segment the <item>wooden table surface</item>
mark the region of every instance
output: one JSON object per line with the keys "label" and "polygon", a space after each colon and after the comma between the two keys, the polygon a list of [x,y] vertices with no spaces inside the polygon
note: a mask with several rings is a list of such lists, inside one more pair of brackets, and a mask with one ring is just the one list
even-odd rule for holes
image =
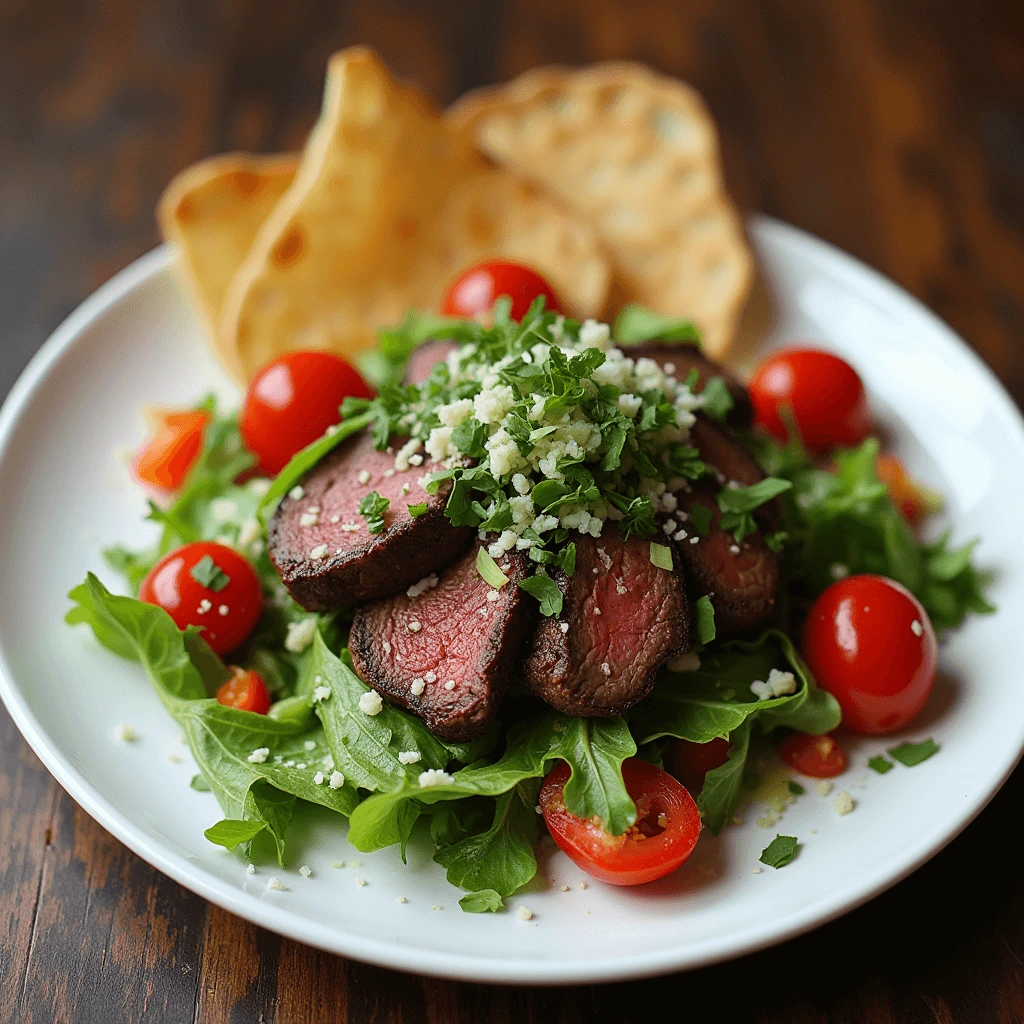
{"label": "wooden table surface", "polygon": [[[5,0],[0,1],[0,396],[48,333],[97,285],[158,241],[151,210],[168,177],[200,156],[232,148],[271,150],[298,146],[315,117],[327,54],[354,41],[375,44],[394,68],[446,103],[470,86],[504,79],[538,63],[631,57],[692,81],[704,94],[721,127],[729,180],[740,205],[786,219],[850,251],[898,281],[958,330],[1024,402],[1024,4],[1017,0],[990,5],[949,0],[413,0],[224,0],[204,2]],[[606,987],[503,989],[407,976],[322,954],[238,920],[165,878],[106,834],[57,786],[0,710],[0,1020],[40,1022],[202,1021],[321,1022],[639,1021],[706,1006],[716,1019],[767,1022],[1016,1022],[1024,1020],[1024,879],[1010,833],[1024,797],[1024,774],[1019,770],[969,830],[909,880],[838,922],[768,952],[690,974]]]}

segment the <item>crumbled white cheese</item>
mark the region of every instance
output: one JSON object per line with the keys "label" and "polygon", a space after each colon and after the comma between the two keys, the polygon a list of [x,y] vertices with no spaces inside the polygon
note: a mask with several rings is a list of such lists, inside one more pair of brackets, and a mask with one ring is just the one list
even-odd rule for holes
{"label": "crumbled white cheese", "polygon": [[383,702],[379,694],[374,690],[370,690],[360,696],[358,704],[361,712],[366,715],[372,717],[378,715],[382,709]]}
{"label": "crumbled white cheese", "polygon": [[456,680],[449,680],[444,683],[444,689],[448,691],[453,691],[456,687]]}
{"label": "crumbled white cheese", "polygon": [[344,785],[345,779],[344,775],[339,771],[333,770],[328,783],[329,788],[335,790],[340,788]]}
{"label": "crumbled white cheese", "polygon": [[270,752],[268,747],[260,747],[253,750],[247,757],[247,761],[251,763],[264,763],[266,762]]}
{"label": "crumbled white cheese", "polygon": [[309,553],[309,558],[313,560],[319,560],[325,558],[328,553],[328,544],[320,544],[312,549]]}
{"label": "crumbled white cheese", "polygon": [[826,779],[821,779],[816,784],[816,791],[820,797],[827,797],[832,792],[833,786],[832,782]]}
{"label": "crumbled white cheese", "polygon": [[114,734],[116,739],[123,742],[133,742],[138,738],[135,728],[129,724],[121,723],[115,727]]}
{"label": "crumbled white cheese", "polygon": [[297,501],[302,499],[305,493],[304,488],[300,485],[296,485],[288,492],[291,499]]}
{"label": "crumbled white cheese", "polygon": [[316,633],[317,625],[317,617],[308,617],[296,622],[288,623],[284,646],[290,653],[301,653],[309,647]]}
{"label": "crumbled white cheese", "polygon": [[330,698],[332,691],[330,687],[325,685],[319,685],[314,688],[312,697],[313,703],[319,703]]}
{"label": "crumbled white cheese", "polygon": [[312,740],[306,740],[304,743],[304,749],[308,751],[312,751],[316,749],[316,741]]}
{"label": "crumbled white cheese", "polygon": [[438,582],[438,577],[435,573],[423,578],[408,588],[406,592],[408,597],[412,598],[416,598],[420,596],[424,593],[437,586]]}
{"label": "crumbled white cheese", "polygon": [[923,635],[924,630],[920,620],[914,619],[911,624],[911,630],[915,636],[920,637]]}
{"label": "crumbled white cheese", "polygon": [[255,874],[255,867],[253,863],[248,863],[246,870],[248,874]]}
{"label": "crumbled white cheese", "polygon": [[311,868],[307,865],[302,865],[299,869],[299,874],[308,879],[312,874]]}
{"label": "crumbled white cheese", "polygon": [[523,921],[527,921],[532,920],[534,916],[532,911],[527,907],[522,905],[518,907],[517,914],[518,918]]}
{"label": "crumbled white cheese", "polygon": [[838,792],[834,800],[834,807],[837,814],[841,816],[848,814],[854,809],[854,802],[849,793],[845,791]]}
{"label": "crumbled white cheese", "polygon": [[425,686],[425,681],[421,678],[414,678],[409,689],[413,695],[420,695],[424,692]]}
{"label": "crumbled white cheese", "polygon": [[359,472],[357,476],[358,484],[365,485],[370,482],[371,476],[370,472],[364,469]]}
{"label": "crumbled white cheese", "polygon": [[412,619],[407,624],[407,630],[411,633],[415,634],[420,632],[422,628],[421,624],[418,620]]}
{"label": "crumbled white cheese", "polygon": [[283,891],[286,888],[280,880],[275,877],[271,877],[267,883],[267,890]]}
{"label": "crumbled white cheese", "polygon": [[454,777],[444,770],[436,769],[428,769],[420,774],[418,778],[418,783],[421,788],[429,788],[437,786],[454,784]]}
{"label": "crumbled white cheese", "polygon": [[308,511],[301,514],[299,523],[300,527],[311,527],[319,525],[320,520],[319,514]]}
{"label": "crumbled white cheese", "polygon": [[324,774],[320,771],[317,771],[313,777],[313,781],[315,785],[319,786],[323,784],[325,780]]}
{"label": "crumbled white cheese", "polygon": [[403,764],[413,764],[418,762],[421,760],[422,756],[421,752],[417,750],[399,751],[398,760]]}

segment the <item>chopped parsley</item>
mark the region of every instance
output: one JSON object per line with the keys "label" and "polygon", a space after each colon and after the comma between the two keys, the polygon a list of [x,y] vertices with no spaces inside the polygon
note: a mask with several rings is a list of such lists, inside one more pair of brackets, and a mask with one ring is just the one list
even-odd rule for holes
{"label": "chopped parsley", "polygon": [[427,503],[420,503],[416,504],[413,504],[406,506],[411,517],[416,518],[424,514],[428,508]]}
{"label": "chopped parsley", "polygon": [[703,411],[712,418],[723,423],[734,406],[734,400],[723,378],[719,376],[709,378],[701,394],[703,401]]}
{"label": "chopped parsley", "polygon": [[798,850],[798,841],[796,837],[778,835],[762,852],[759,858],[760,862],[777,869],[789,864],[796,857]]}
{"label": "chopped parsley", "polygon": [[717,502],[722,514],[718,524],[723,530],[732,530],[737,544],[758,530],[752,515],[753,511],[792,487],[792,483],[787,480],[769,476],[753,485],[745,487],[725,487],[718,493]]}
{"label": "chopped parsley", "polygon": [[216,564],[211,556],[206,554],[189,570],[190,575],[203,587],[218,593],[228,586],[231,578]]}
{"label": "chopped parsley", "polygon": [[879,774],[884,774],[891,770],[894,766],[893,762],[881,755],[877,755],[870,758],[867,762],[868,767]]}
{"label": "chopped parsley", "polygon": [[546,575],[538,574],[526,579],[519,584],[520,588],[537,598],[540,603],[540,611],[542,615],[550,617],[559,615],[562,609],[563,601],[562,593],[555,581]]}
{"label": "chopped parsley", "polygon": [[390,500],[383,497],[375,490],[370,492],[361,499],[357,510],[366,520],[368,529],[371,534],[378,534],[382,532],[384,527],[384,514],[390,505]]}
{"label": "chopped parsley", "polygon": [[806,791],[805,787],[794,781],[790,780],[788,784],[788,789],[791,794],[795,796],[804,795]]}
{"label": "chopped parsley", "polygon": [[888,750],[889,755],[897,761],[907,767],[912,767],[920,764],[934,755],[940,749],[931,737],[919,743],[905,742],[894,748]]}

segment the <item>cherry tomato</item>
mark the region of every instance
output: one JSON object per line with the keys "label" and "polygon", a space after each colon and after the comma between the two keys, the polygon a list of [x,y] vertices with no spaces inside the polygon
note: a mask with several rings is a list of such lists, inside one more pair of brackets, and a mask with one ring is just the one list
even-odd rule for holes
{"label": "cherry tomato", "polygon": [[167,491],[174,491],[180,488],[202,450],[204,429],[210,420],[209,414],[201,410],[170,411],[156,410],[151,415],[153,437],[138,451],[133,466],[133,473],[140,482]]}
{"label": "cherry tomato", "polygon": [[160,606],[169,613],[180,630],[190,625],[203,627],[203,637],[219,655],[239,647],[258,623],[262,609],[262,591],[256,572],[247,560],[230,547],[210,542],[195,542],[183,546],[167,554],[155,564],[142,582],[139,593],[140,600]]}
{"label": "cherry tomato", "polygon": [[615,885],[637,885],[660,878],[674,871],[689,857],[699,836],[702,823],[696,805],[687,790],[666,772],[636,757],[623,762],[623,780],[637,807],[637,823],[621,836],[610,836],[596,820],[578,818],[566,809],[563,798],[564,787],[570,776],[569,766],[563,761],[547,776],[541,790],[539,801],[547,827],[558,845],[578,866],[593,876]]}
{"label": "cherry tomato", "polygon": [[779,748],[780,755],[784,761],[801,774],[815,778],[829,778],[841,774],[847,767],[847,757],[839,745],[830,735],[810,735],[797,733],[784,740]]}
{"label": "cherry tomato", "polygon": [[546,295],[546,309],[557,313],[562,311],[560,302],[549,284],[537,272],[526,266],[505,260],[493,260],[480,263],[464,271],[450,286],[442,302],[442,311],[445,315],[463,318],[472,318],[491,311],[494,303],[501,295],[512,298],[510,317],[518,322],[524,317],[534,299],[541,294]]}
{"label": "cherry tomato", "polygon": [[891,499],[905,519],[912,525],[917,525],[928,515],[939,510],[942,506],[941,498],[921,486],[910,477],[901,461],[893,455],[881,454],[876,457],[876,471],[880,480],[887,486]]}
{"label": "cherry tomato", "polygon": [[729,746],[728,740],[717,738],[705,743],[696,743],[684,740],[673,740],[666,746],[665,755],[666,766],[670,773],[681,782],[691,792],[698,793],[702,790],[707,772],[719,767],[727,761]]}
{"label": "cherry tomato", "polygon": [[325,433],[328,427],[340,421],[339,407],[346,396],[369,398],[374,394],[359,374],[349,363],[330,353],[314,351],[296,351],[283,354],[266,364],[251,381],[246,393],[240,424],[241,432],[247,446],[257,458],[264,474],[274,476],[285,466],[292,456]]}
{"label": "cherry tomato", "polygon": [[232,677],[219,687],[217,693],[217,700],[220,704],[265,715],[270,707],[270,697],[262,677],[255,671],[242,669],[236,666],[231,666]]}
{"label": "cherry tomato", "polygon": [[812,349],[790,348],[770,354],[757,368],[749,385],[756,423],[780,440],[787,439],[786,410],[792,415],[805,446],[814,451],[824,451],[835,446],[852,446],[863,440],[870,431],[871,421],[863,385],[855,370],[842,359],[830,353]]}
{"label": "cherry tomato", "polygon": [[933,688],[937,663],[937,644],[932,624],[923,607],[907,589],[889,578],[861,574],[834,583],[821,594],[812,607],[804,628],[803,653],[820,685],[839,700],[845,725],[861,733],[884,734],[903,728],[914,719],[924,707]]}

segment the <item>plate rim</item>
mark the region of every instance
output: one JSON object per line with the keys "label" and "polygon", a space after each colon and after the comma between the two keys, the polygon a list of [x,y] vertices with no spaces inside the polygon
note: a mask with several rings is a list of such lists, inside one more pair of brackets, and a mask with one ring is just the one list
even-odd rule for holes
{"label": "plate rim", "polygon": [[[0,696],[20,733],[54,778],[90,816],[142,859],[207,901],[276,933],[351,959],[414,973],[474,982],[545,985],[615,982],[699,968],[753,953],[796,937],[846,914],[903,880],[957,837],[984,809],[1008,778],[1024,753],[1024,721],[1018,731],[1016,748],[992,768],[986,783],[949,822],[920,837],[895,865],[885,862],[840,897],[815,901],[760,925],[714,939],[698,950],[673,948],[596,962],[584,959],[552,962],[451,953],[407,946],[398,941],[375,939],[300,917],[296,911],[270,905],[191,864],[186,856],[169,850],[134,825],[86,780],[45,733],[13,677],[0,637]],[[864,296],[876,298],[882,306],[895,300],[949,345],[973,361],[975,370],[985,377],[999,403],[997,414],[1024,450],[1024,419],[1006,389],[986,363],[950,326],[894,281],[835,246],[778,219],[756,213],[746,223],[755,244],[762,238],[810,249],[818,258],[840,268]],[[166,243],[143,255],[102,285],[66,318],[25,366],[0,409],[0,468],[22,415],[53,366],[76,345],[84,342],[87,327],[133,290],[167,269],[173,257]]]}

